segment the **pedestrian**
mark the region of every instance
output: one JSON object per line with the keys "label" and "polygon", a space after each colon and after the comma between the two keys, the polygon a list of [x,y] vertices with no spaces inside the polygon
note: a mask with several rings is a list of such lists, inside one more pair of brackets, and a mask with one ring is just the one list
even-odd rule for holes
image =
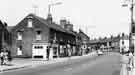
{"label": "pedestrian", "polygon": [[8,56],[7,54],[8,58],[8,61],[11,66],[12,57],[11,54],[11,52],[12,51],[8,50]]}
{"label": "pedestrian", "polygon": [[129,58],[128,67],[130,71],[132,70],[133,66],[133,55],[131,51],[130,50],[128,56]]}
{"label": "pedestrian", "polygon": [[49,60],[50,51],[50,47],[48,45],[47,47],[47,60]]}
{"label": "pedestrian", "polygon": [[1,61],[1,65],[3,65],[4,61],[4,54],[3,49],[1,49],[0,56]]}
{"label": "pedestrian", "polygon": [[4,52],[3,57],[4,59],[3,64],[6,65],[8,60],[8,55],[7,57],[8,53],[6,49],[7,48],[4,48]]}

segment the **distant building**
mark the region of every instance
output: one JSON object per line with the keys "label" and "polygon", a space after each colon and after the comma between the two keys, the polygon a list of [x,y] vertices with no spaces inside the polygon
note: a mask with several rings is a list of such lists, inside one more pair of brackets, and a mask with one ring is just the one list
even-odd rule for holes
{"label": "distant building", "polygon": [[95,40],[90,40],[89,45],[95,49],[97,49],[102,48],[103,50],[112,51],[113,50],[114,51],[121,52],[122,50],[127,51],[129,50],[129,38],[126,34],[125,36],[118,36],[104,39],[100,39],[99,41],[99,39]]}
{"label": "distant building", "polygon": [[89,45],[89,41],[90,39],[88,35],[86,34],[81,30],[80,29],[78,34],[80,38],[81,42],[81,46],[82,54],[85,54],[89,52],[88,49]]}
{"label": "distant building", "polygon": [[12,43],[12,36],[9,30],[8,29],[7,23],[2,23],[0,20],[0,52],[2,48],[7,48],[8,50],[11,49]]}
{"label": "distant building", "polygon": [[[13,56],[30,57],[38,58],[39,57],[46,59],[46,54],[47,56],[46,50],[47,46],[48,46],[54,49],[51,52],[51,57],[59,57],[68,56],[69,52],[72,52],[73,49],[76,48],[76,36],[74,32],[72,32],[72,24],[67,23],[62,24],[62,22],[60,25],[56,24],[52,21],[51,15],[46,19],[40,17],[33,14],[30,14],[27,16],[22,20],[13,28],[12,27],[13,40],[14,42],[12,48],[13,46],[12,54]],[[70,51],[68,50],[66,49],[70,49]],[[68,26],[66,25],[68,24]],[[63,28],[62,26],[63,24]]]}

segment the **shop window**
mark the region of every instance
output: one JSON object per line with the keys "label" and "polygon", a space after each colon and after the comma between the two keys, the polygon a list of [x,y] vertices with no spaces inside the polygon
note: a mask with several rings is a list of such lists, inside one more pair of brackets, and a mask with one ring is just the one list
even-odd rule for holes
{"label": "shop window", "polygon": [[38,49],[43,49],[43,46],[36,46],[33,48]]}
{"label": "shop window", "polygon": [[122,45],[124,45],[124,41],[122,41]]}

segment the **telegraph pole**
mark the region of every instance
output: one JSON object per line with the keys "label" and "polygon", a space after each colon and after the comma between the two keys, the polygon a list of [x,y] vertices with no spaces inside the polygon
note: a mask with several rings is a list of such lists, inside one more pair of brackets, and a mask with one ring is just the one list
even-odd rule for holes
{"label": "telegraph pole", "polygon": [[[131,3],[129,4],[124,4],[121,6],[126,7],[129,5],[130,6],[130,10],[131,16],[130,15],[131,21],[131,23],[129,29],[129,46],[130,52],[131,50],[134,51],[134,55],[135,53],[135,47],[134,49],[135,45],[135,41],[134,43],[135,39],[135,34],[134,21],[133,17],[134,15],[133,16],[134,6],[134,0],[127,0]],[[132,42],[133,42],[133,43],[132,44]]]}
{"label": "telegraph pole", "polygon": [[135,15],[133,14],[134,8],[134,0],[129,0],[130,4],[123,4],[124,7],[130,5],[130,9],[131,17],[130,15],[131,19],[131,22],[129,36],[129,50],[132,51],[133,51],[133,57],[132,62],[133,60],[132,65],[133,69],[132,73],[135,73],[135,25],[133,17]]}
{"label": "telegraph pole", "polygon": [[[134,17],[133,13],[134,7],[134,2],[135,1],[131,0],[131,5],[130,9],[131,15],[131,25],[130,29],[129,40],[130,44],[128,45],[130,45],[131,49],[130,47],[131,51],[132,49],[131,45],[132,46],[133,46],[133,51],[135,56],[135,37],[134,39],[135,35],[134,36],[135,31],[133,25],[134,27],[134,22],[133,15]],[[134,42],[133,45],[132,45],[132,40]]]}

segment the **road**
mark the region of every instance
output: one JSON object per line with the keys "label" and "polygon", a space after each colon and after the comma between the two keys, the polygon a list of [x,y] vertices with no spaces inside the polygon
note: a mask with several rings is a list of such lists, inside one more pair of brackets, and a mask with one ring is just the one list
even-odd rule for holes
{"label": "road", "polygon": [[106,54],[102,56],[98,56],[90,57],[90,56],[79,58],[81,59],[70,59],[66,62],[59,62],[54,64],[48,65],[44,65],[36,67],[29,68],[25,69],[21,69],[13,71],[9,71],[9,72],[2,73],[2,75],[120,75],[120,55],[115,53],[110,53]]}

